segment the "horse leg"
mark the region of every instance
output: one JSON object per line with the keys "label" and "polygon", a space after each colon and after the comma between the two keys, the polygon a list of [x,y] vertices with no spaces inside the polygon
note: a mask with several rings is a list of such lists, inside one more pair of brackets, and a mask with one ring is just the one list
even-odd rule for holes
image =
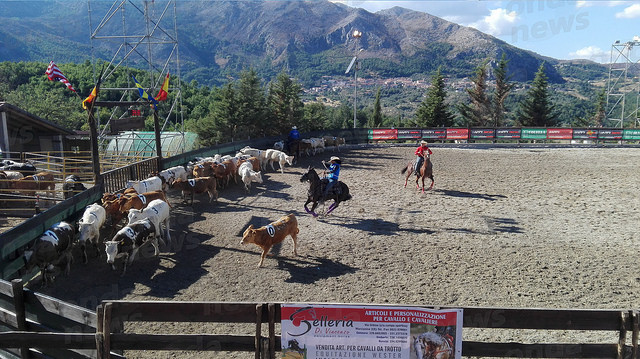
{"label": "horse leg", "polygon": [[434,180],[433,176],[428,177],[431,179],[431,184],[429,188],[430,189],[432,189],[434,185]]}
{"label": "horse leg", "polygon": [[329,215],[334,209],[338,207],[339,203],[340,202],[336,200],[337,201],[333,201],[335,202],[331,204],[326,213],[326,215]]}

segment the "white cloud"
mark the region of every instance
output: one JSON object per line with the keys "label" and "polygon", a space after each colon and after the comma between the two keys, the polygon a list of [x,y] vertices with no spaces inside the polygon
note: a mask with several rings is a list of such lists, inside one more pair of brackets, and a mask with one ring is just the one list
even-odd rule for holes
{"label": "white cloud", "polygon": [[500,8],[491,10],[490,9],[490,14],[479,21],[468,25],[468,26],[476,28],[478,30],[497,37],[501,35],[509,34],[513,27],[519,19],[519,16],[516,11],[510,11]]}
{"label": "white cloud", "polygon": [[622,11],[615,14],[616,18],[620,18],[631,19],[640,17],[640,4],[633,4]]}
{"label": "white cloud", "polygon": [[586,59],[602,63],[606,62],[610,56],[597,46],[588,46],[583,48],[569,54],[569,57],[573,59]]}
{"label": "white cloud", "polygon": [[603,1],[583,0],[580,0],[576,1],[576,7],[579,8],[597,6],[602,6],[611,7],[628,4],[630,2],[626,1]]}

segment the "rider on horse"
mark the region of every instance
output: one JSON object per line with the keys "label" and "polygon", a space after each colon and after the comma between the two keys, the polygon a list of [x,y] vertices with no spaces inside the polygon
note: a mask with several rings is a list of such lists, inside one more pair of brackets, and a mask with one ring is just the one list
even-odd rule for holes
{"label": "rider on horse", "polygon": [[339,157],[333,156],[330,159],[330,164],[331,165],[327,168],[325,162],[323,159],[322,163],[327,169],[327,174],[326,178],[329,180],[324,190],[322,198],[326,198],[328,194],[331,189],[338,181],[341,165],[341,161]]}
{"label": "rider on horse", "polygon": [[293,126],[288,136],[286,145],[287,149],[287,153],[289,153],[290,154],[293,149],[293,145],[300,141],[300,134],[296,126]]}
{"label": "rider on horse", "polygon": [[415,174],[418,175],[421,167],[424,160],[425,152],[429,155],[433,154],[432,153],[432,152],[427,145],[426,141],[422,140],[419,147],[415,150],[415,154],[417,157],[416,161],[416,165],[414,171]]}

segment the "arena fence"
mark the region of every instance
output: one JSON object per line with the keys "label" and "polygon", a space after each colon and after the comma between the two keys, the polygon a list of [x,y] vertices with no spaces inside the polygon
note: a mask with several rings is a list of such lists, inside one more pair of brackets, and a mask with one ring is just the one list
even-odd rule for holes
{"label": "arena fence", "polygon": [[[281,350],[279,330],[281,314],[280,303],[184,302],[174,301],[103,301],[94,312],[24,289],[20,279],[10,282],[0,281],[0,303],[2,307],[0,321],[8,330],[0,333],[0,348],[18,357],[103,358],[123,358],[126,351],[152,350],[157,351],[214,352],[220,351],[253,352],[256,359],[275,358]],[[503,336],[510,336],[503,331],[516,330],[604,332],[610,333],[611,342],[601,343],[567,342],[564,335],[550,335],[558,342],[538,343],[495,342],[463,340],[462,353],[463,357],[533,358],[638,358],[638,310],[531,309],[463,307],[463,331],[481,331],[480,335],[495,338],[500,336],[490,332],[500,330]],[[135,326],[127,325],[135,322],[242,324],[243,328],[236,326],[233,333],[213,329],[216,333],[207,333],[197,324],[196,334],[154,333],[154,334],[134,332]]]}

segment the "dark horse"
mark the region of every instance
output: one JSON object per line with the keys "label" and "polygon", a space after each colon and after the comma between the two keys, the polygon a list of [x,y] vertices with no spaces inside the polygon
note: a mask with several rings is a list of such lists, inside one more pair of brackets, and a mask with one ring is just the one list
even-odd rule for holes
{"label": "dark horse", "polygon": [[[431,184],[429,188],[430,190],[434,184],[434,179],[432,171],[432,163],[428,154],[424,154],[424,160],[421,167],[416,175],[416,188],[420,188],[417,180],[422,179],[422,191],[424,194],[425,188],[425,178],[431,179]],[[405,182],[404,186],[406,189],[408,179],[414,171],[415,165],[415,160],[411,160],[401,171],[401,174],[406,174]]]}
{"label": "dark horse", "polygon": [[[322,198],[324,189],[328,182],[328,179],[321,179],[313,167],[310,166],[305,174],[304,173],[300,179],[301,182],[309,181],[310,185],[308,192],[308,198],[304,205],[306,212],[311,214],[315,217],[319,216],[314,212],[319,203],[317,202],[333,199],[334,201],[328,209],[326,213],[327,215],[337,208],[340,202],[348,200],[352,198],[349,192],[348,186],[340,181],[331,188],[326,198]],[[313,202],[312,208],[308,210],[308,204]]]}

